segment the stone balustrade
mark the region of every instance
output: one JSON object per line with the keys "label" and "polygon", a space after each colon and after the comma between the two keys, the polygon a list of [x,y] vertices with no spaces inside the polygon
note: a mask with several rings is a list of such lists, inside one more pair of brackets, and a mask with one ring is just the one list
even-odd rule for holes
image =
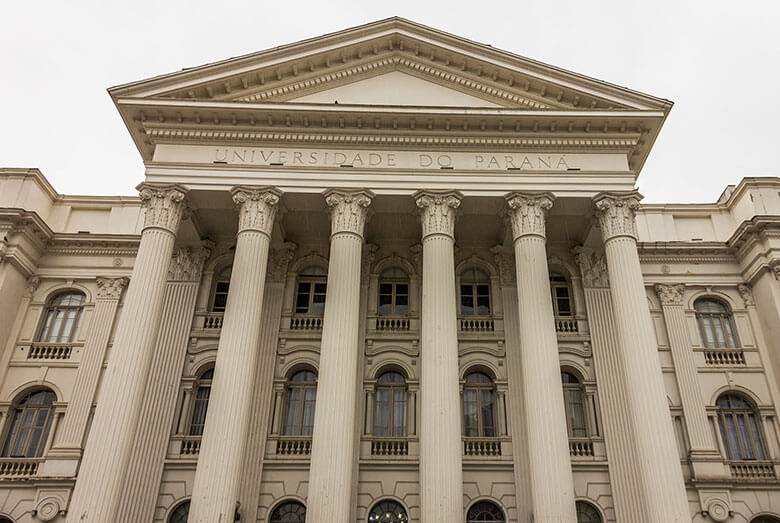
{"label": "stone balustrade", "polygon": [[293,330],[314,331],[318,331],[322,330],[323,322],[323,316],[292,316],[290,323],[290,329]]}
{"label": "stone balustrade", "polygon": [[588,438],[569,438],[569,446],[570,454],[573,458],[590,457],[595,457],[594,445],[592,440]]}
{"label": "stone balustrade", "polygon": [[776,480],[776,475],[774,463],[766,461],[733,461],[729,463],[729,468],[731,473],[731,477],[739,481],[772,481]]}
{"label": "stone balustrade", "polygon": [[555,319],[555,324],[556,332],[560,334],[569,335],[573,335],[578,334],[579,330],[578,326],[578,322],[576,318],[571,316],[556,316]]}
{"label": "stone balustrade", "polygon": [[196,456],[200,453],[201,440],[201,436],[185,436],[181,441],[180,448],[180,452],[179,452],[181,456]]}
{"label": "stone balustrade", "polygon": [[410,331],[410,320],[406,317],[378,317],[376,321],[376,331]]}
{"label": "stone balustrade", "polygon": [[280,437],[277,442],[276,449],[276,455],[299,456],[308,456],[311,452],[311,437],[307,436],[295,436],[293,437]]}
{"label": "stone balustrade", "polygon": [[718,367],[727,366],[745,366],[746,362],[743,351],[740,349],[709,349],[704,351],[705,362],[709,366],[714,366]]}
{"label": "stone balustrade", "polygon": [[0,478],[7,478],[28,477],[36,475],[41,459],[33,458],[0,458]]}
{"label": "stone balustrade", "polygon": [[494,320],[491,318],[459,318],[459,330],[462,332],[494,332]]}
{"label": "stone balustrade", "polygon": [[408,442],[406,439],[398,438],[374,438],[371,443],[371,454],[374,456],[405,456],[409,454]]}
{"label": "stone balustrade", "polygon": [[42,360],[67,360],[71,358],[71,355],[76,344],[70,343],[50,343],[36,342],[31,344],[27,353],[27,359]]}
{"label": "stone balustrade", "polygon": [[464,455],[469,456],[483,457],[488,456],[492,457],[497,456],[501,456],[502,452],[501,447],[501,441],[494,438],[464,438],[463,442],[464,446]]}

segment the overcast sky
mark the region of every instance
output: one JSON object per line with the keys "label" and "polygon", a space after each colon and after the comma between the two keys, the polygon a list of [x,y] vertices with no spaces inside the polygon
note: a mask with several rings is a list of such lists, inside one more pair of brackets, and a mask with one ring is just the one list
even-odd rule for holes
{"label": "overcast sky", "polygon": [[713,202],[727,184],[735,184],[744,176],[779,176],[780,106],[780,1],[674,0],[617,1],[553,0],[486,2],[404,0],[378,1],[337,0],[269,2],[166,0],[149,1],[5,0],[0,7],[0,167],[39,167],[58,192],[69,194],[135,194],[134,186],[144,178],[141,159],[106,91],[108,87],[301,40],[396,15],[476,41],[676,102],[637,183],[647,202]]}

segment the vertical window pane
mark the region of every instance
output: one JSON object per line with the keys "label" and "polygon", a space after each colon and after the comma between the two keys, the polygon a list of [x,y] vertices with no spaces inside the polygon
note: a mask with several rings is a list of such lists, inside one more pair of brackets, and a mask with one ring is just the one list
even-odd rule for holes
{"label": "vertical window pane", "polygon": [[406,390],[401,388],[396,388],[394,392],[393,419],[393,437],[401,437],[405,436],[406,414]]}
{"label": "vertical window pane", "polygon": [[763,448],[761,435],[760,434],[759,429],[755,415],[749,413],[748,417],[750,433],[749,438],[752,444],[753,449],[757,459],[766,459]]}
{"label": "vertical window pane", "polygon": [[481,400],[481,410],[483,426],[483,437],[493,437],[496,435],[495,430],[493,400],[493,390],[483,389],[481,391],[482,396]]}
{"label": "vertical window pane", "polygon": [[375,430],[374,434],[381,437],[388,436],[388,428],[390,404],[389,403],[389,389],[378,389],[376,392]]}
{"label": "vertical window pane", "polygon": [[738,434],[740,441],[744,454],[745,459],[756,459],[753,451],[749,435],[748,434],[746,425],[745,414],[740,414],[736,416],[737,420],[738,430]]}
{"label": "vertical window pane", "polygon": [[297,427],[299,415],[300,399],[300,388],[290,388],[288,391],[288,399],[284,435],[295,435],[297,431]]}
{"label": "vertical window pane", "polygon": [[305,397],[301,435],[311,435],[313,431],[313,425],[316,400],[316,388],[310,387],[305,389]]}
{"label": "vertical window pane", "polygon": [[463,409],[464,413],[464,429],[466,437],[471,437],[478,436],[477,397],[476,398],[477,392],[475,389],[465,389],[463,397],[464,399]]}

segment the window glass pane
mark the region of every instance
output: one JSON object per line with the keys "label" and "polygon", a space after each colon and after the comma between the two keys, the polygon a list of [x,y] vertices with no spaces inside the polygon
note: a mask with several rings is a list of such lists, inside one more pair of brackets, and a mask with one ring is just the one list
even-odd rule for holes
{"label": "window glass pane", "polygon": [[59,334],[61,330],[64,317],[64,310],[56,310],[55,315],[47,341],[50,342],[57,342]]}
{"label": "window glass pane", "polygon": [[401,437],[405,436],[406,410],[406,390],[402,388],[395,388],[394,391],[393,418],[393,437]]}
{"label": "window glass pane", "polygon": [[389,397],[390,390],[383,388],[381,389],[377,389],[375,403],[376,401],[375,416],[375,430],[374,435],[382,437],[388,436],[389,410],[390,410]]}
{"label": "window glass pane", "polygon": [[503,523],[505,519],[500,508],[491,502],[485,501],[480,501],[470,507],[467,514],[467,523],[491,523],[496,522]]}
{"label": "window glass pane", "polygon": [[734,418],[730,413],[724,416],[726,425],[727,437],[727,441],[731,451],[731,459],[736,460],[740,460],[744,459],[739,443],[736,424]]}
{"label": "window glass pane", "polygon": [[482,389],[481,392],[482,397],[481,400],[481,411],[483,428],[483,432],[482,436],[487,437],[493,437],[496,435],[495,430],[493,400],[493,391],[490,389]]}
{"label": "window glass pane", "polygon": [[382,283],[380,284],[379,293],[382,294],[392,294],[393,290],[393,285],[390,283]]}
{"label": "window glass pane", "polygon": [[477,397],[477,390],[473,389],[464,389],[463,402],[465,436],[470,437],[478,436]]}
{"label": "window glass pane", "polygon": [[400,284],[396,284],[396,294],[407,295],[408,295],[408,284],[404,284],[398,283]]}
{"label": "window glass pane", "polygon": [[392,300],[392,295],[389,294],[385,295],[379,295],[379,302],[378,313],[381,315],[388,315],[393,313]]}
{"label": "window glass pane", "polygon": [[716,347],[714,330],[713,329],[712,318],[703,315],[700,319],[703,331],[705,345],[708,347]]}
{"label": "window glass pane", "polygon": [[748,414],[748,417],[750,433],[749,437],[757,459],[766,459],[766,457],[763,450],[762,439],[760,435],[759,428],[757,423],[756,416],[752,414]]}
{"label": "window glass pane", "polygon": [[408,305],[406,303],[402,304],[398,304],[396,305],[395,314],[400,315],[408,315],[409,311]]}
{"label": "window glass pane", "polygon": [[729,460],[733,459],[733,453],[731,449],[730,440],[727,434],[727,430],[724,425],[724,421],[722,416],[718,416],[718,423],[721,435],[722,440],[724,444],[726,452],[726,456]]}
{"label": "window glass pane", "polygon": [[736,343],[734,335],[732,331],[731,322],[729,317],[725,317],[723,323],[725,328],[725,332],[727,347],[736,347]]}
{"label": "window glass pane", "polygon": [[469,293],[461,295],[461,315],[474,315],[474,299],[470,292],[470,287],[469,289]]}
{"label": "window glass pane", "polygon": [[297,295],[296,302],[296,313],[304,313],[308,312],[309,300],[310,283],[306,282],[299,282]]}
{"label": "window glass pane", "polygon": [[740,414],[735,416],[737,420],[738,429],[738,433],[744,454],[744,459],[756,459],[747,429],[746,425],[745,414]]}
{"label": "window glass pane", "polygon": [[477,315],[490,315],[490,305],[488,296],[478,296],[477,307]]}
{"label": "window glass pane", "polygon": [[573,437],[586,437],[585,417],[581,391],[577,389],[568,389],[568,403],[570,419],[570,423]]}
{"label": "window glass pane", "polygon": [[305,398],[303,415],[301,433],[303,435],[312,435],[316,400],[316,388],[312,387],[307,387],[305,390]]}
{"label": "window glass pane", "polygon": [[286,413],[285,427],[284,434],[287,435],[295,435],[297,432],[298,426],[297,428],[299,414],[300,402],[300,388],[295,387],[288,389],[288,399]]}

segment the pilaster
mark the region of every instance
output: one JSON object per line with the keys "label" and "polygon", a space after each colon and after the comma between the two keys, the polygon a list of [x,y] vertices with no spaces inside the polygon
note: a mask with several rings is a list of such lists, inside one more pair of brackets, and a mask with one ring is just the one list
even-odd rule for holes
{"label": "pilaster", "polygon": [[276,188],[240,186],[232,189],[233,202],[238,206],[238,230],[234,262],[217,354],[211,391],[192,496],[189,520],[194,523],[210,523],[232,519],[239,500],[246,445],[251,418],[251,410],[261,335],[265,284],[271,234],[281,194]]}
{"label": "pilaster", "polygon": [[325,202],[330,209],[331,223],[330,257],[321,343],[317,398],[313,431],[307,512],[307,519],[314,521],[327,521],[337,514],[352,515],[353,465],[356,447],[357,385],[360,316],[361,262],[363,246],[363,232],[369,206],[374,194],[365,190],[353,191],[329,190],[324,193]]}
{"label": "pilaster", "polygon": [[68,514],[68,521],[83,523],[101,523],[115,520],[142,405],[144,389],[147,380],[159,328],[165,287],[166,275],[179,225],[186,212],[185,189],[178,186],[166,186],[143,184],[138,187],[146,212],[141,238],[121,316],[118,323],[113,347],[107,368],[103,375],[100,398],[87,442]]}
{"label": "pilaster", "polygon": [[576,522],[574,487],[570,460],[564,401],[561,384],[557,337],[550,293],[546,248],[545,221],[547,212],[552,206],[554,197],[549,193],[511,193],[505,196],[514,239],[520,347],[522,366],[522,380],[528,448],[533,518],[538,521]]}
{"label": "pilaster", "polygon": [[455,191],[419,191],[413,196],[419,209],[422,232],[422,283],[420,369],[420,473],[421,521],[460,521],[463,517],[462,450],[462,438],[458,355],[457,318],[454,267],[454,228],[455,214],[463,195]]}

